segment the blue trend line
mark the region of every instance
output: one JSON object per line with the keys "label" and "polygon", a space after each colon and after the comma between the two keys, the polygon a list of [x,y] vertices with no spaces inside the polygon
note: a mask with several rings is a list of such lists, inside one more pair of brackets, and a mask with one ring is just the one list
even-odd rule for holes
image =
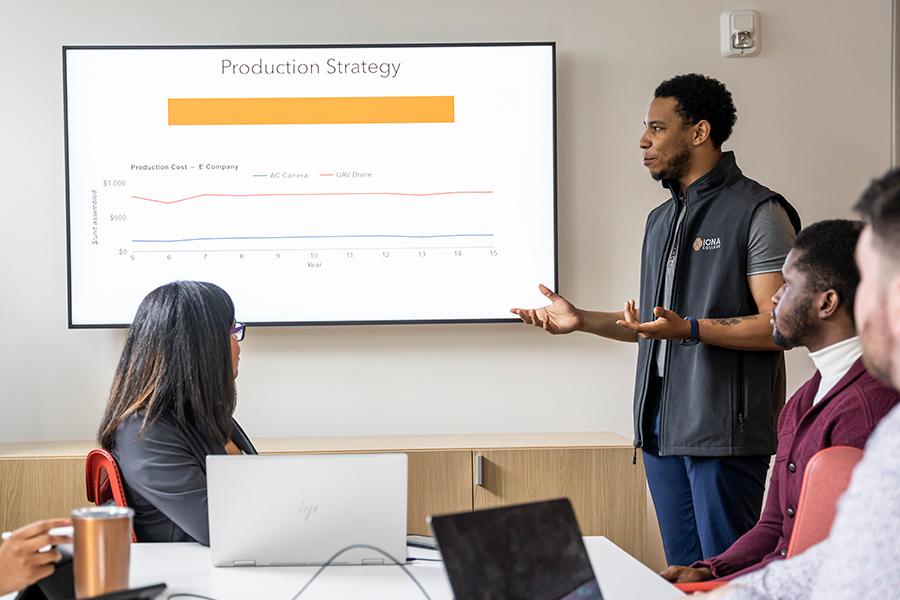
{"label": "blue trend line", "polygon": [[175,239],[133,239],[132,243],[171,243],[201,241],[232,240],[263,240],[286,239],[325,239],[348,238],[392,238],[415,239],[451,238],[468,237],[493,237],[494,234],[468,233],[470,234],[413,235],[377,234],[347,235],[307,235],[285,236],[237,236],[215,237],[202,237]]}

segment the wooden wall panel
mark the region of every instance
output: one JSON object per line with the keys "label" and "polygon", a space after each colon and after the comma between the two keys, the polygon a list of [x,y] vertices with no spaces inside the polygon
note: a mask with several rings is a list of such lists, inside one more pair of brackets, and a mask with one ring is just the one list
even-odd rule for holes
{"label": "wooden wall panel", "polygon": [[85,485],[85,458],[49,458],[0,459],[0,531],[12,530],[33,521],[47,518],[68,517],[73,508],[90,505],[86,498]]}
{"label": "wooden wall panel", "polygon": [[[368,438],[356,440],[329,439],[325,442],[315,439],[280,440],[279,445],[267,447],[267,440],[260,440],[261,451],[267,454],[324,452],[404,452],[402,443],[409,443],[408,533],[430,535],[426,516],[564,496],[571,498],[584,535],[604,535],[640,560],[644,558],[644,533],[646,526],[645,478],[642,463],[631,465],[632,450],[626,441],[604,434],[560,434],[520,435],[514,439],[486,434],[476,440],[469,437],[433,440],[397,439]],[[5,444],[0,453],[0,530],[10,530],[37,519],[67,516],[73,508],[87,505],[84,486],[84,456],[91,443],[79,444]],[[480,451],[485,459],[485,486],[474,486],[474,457]],[[491,440],[511,443],[506,447],[478,450],[467,442]],[[572,447],[573,443],[597,444],[587,447]]]}
{"label": "wooden wall panel", "polygon": [[469,511],[473,510],[471,451],[408,452],[409,466],[408,510],[408,533],[422,535],[432,535],[425,519],[429,515],[433,515]]}
{"label": "wooden wall panel", "polygon": [[[567,496],[571,500],[583,534],[605,536],[639,560],[643,560],[646,510],[644,469],[641,462],[632,466],[633,450],[624,448],[593,448],[589,449],[519,449],[482,451],[484,485],[474,487],[474,509],[480,509]],[[473,468],[478,453],[477,449],[473,455]]]}

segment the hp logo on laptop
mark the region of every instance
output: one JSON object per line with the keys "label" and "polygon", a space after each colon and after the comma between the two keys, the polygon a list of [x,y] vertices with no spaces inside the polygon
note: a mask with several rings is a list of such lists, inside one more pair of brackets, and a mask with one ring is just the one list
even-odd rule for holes
{"label": "hp logo on laptop", "polygon": [[317,504],[308,503],[305,497],[301,502],[301,504],[296,513],[303,518],[303,521],[309,521],[310,517],[317,512],[318,508]]}

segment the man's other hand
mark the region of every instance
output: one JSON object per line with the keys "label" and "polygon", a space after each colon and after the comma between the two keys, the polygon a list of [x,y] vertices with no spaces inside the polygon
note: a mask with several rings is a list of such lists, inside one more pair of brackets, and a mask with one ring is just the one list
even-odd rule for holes
{"label": "man's other hand", "polygon": [[653,321],[640,323],[637,308],[633,299],[625,303],[624,314],[624,319],[617,321],[618,326],[635,331],[642,339],[659,339],[680,340],[690,336],[690,323],[673,311],[659,307],[654,308],[653,315],[657,318]]}

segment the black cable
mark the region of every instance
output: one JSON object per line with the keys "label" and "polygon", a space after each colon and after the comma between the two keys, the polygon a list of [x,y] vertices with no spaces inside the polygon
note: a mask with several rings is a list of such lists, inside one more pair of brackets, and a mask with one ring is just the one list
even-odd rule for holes
{"label": "black cable", "polygon": [[383,555],[403,570],[406,575],[415,583],[427,600],[431,600],[431,598],[417,579],[408,570],[405,565],[386,552],[379,548],[368,544],[355,544],[346,547],[340,550],[327,560],[325,564],[320,567],[313,576],[300,590],[291,600],[296,600],[313,582],[321,573],[321,572],[332,564],[334,560],[347,551],[360,548],[373,550]]}
{"label": "black cable", "polygon": [[443,559],[423,558],[411,557],[413,558],[408,558],[408,562],[443,562]]}
{"label": "black cable", "polygon": [[431,550],[437,550],[436,546],[433,544],[407,541],[407,546],[417,548]]}

